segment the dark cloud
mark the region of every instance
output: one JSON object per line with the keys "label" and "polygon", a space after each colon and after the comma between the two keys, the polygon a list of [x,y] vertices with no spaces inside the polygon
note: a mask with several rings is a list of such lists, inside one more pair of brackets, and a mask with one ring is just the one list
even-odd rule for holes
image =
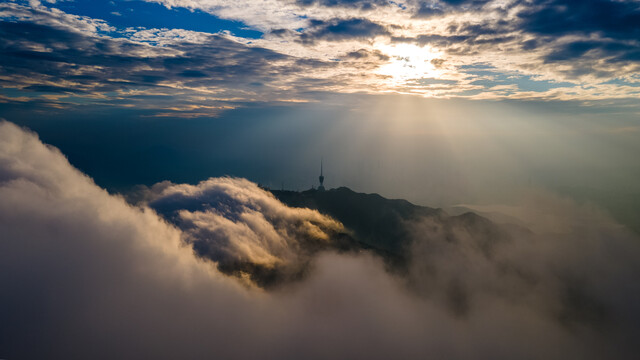
{"label": "dark cloud", "polygon": [[358,39],[370,39],[377,36],[384,35],[389,35],[389,31],[384,26],[363,18],[353,18],[349,19],[335,19],[326,21],[318,20],[312,20],[309,27],[300,36],[300,40],[304,43],[312,43],[319,39],[335,41]]}
{"label": "dark cloud", "polygon": [[[85,93],[80,89],[69,87],[64,87],[48,85],[31,85],[23,88],[30,91],[48,93]],[[91,80],[91,76],[85,79]]]}
{"label": "dark cloud", "polygon": [[[568,72],[576,76],[589,72],[589,68],[593,68],[596,63],[604,61],[610,64],[620,62],[637,62],[637,53],[640,46],[637,41],[640,37],[640,4],[634,1],[591,1],[552,0],[548,1],[534,1],[526,4],[530,5],[518,14],[520,21],[518,26],[520,30],[542,37],[538,43],[548,43],[549,52],[544,57],[546,62],[574,61],[579,60],[574,69]],[[612,67],[608,70],[596,70],[592,72],[598,77],[613,77],[616,68]],[[579,36],[583,38],[569,42],[554,43],[553,39],[557,39],[567,35]]]}
{"label": "dark cloud", "polygon": [[416,18],[420,18],[425,19],[432,17],[440,16],[446,13],[443,9],[426,5],[427,4],[421,4],[417,9],[414,14],[415,19]]}
{"label": "dark cloud", "polygon": [[196,70],[185,70],[179,74],[181,76],[191,78],[197,78],[208,77],[206,76],[208,75],[203,72]]}
{"label": "dark cloud", "polygon": [[374,51],[367,50],[363,49],[358,50],[347,53],[344,57],[347,59],[366,59],[371,58],[378,61],[387,61],[391,58],[378,50]]}
{"label": "dark cloud", "polygon": [[393,5],[387,0],[296,0],[296,3],[305,6],[316,5],[328,7],[337,7],[354,8],[358,8],[364,10],[372,10],[379,6],[388,6]]}
{"label": "dark cloud", "polygon": [[465,9],[474,8],[480,8],[486,4],[492,2],[491,0],[438,0],[439,3],[448,5],[454,7],[464,7]]}
{"label": "dark cloud", "polygon": [[640,38],[640,4],[636,1],[617,1],[595,0],[590,1],[568,0],[539,0],[525,3],[530,6],[518,14],[522,22],[521,26],[524,31],[545,35],[557,36],[573,34],[599,34],[604,38],[636,40]]}
{"label": "dark cloud", "polygon": [[576,41],[554,46],[550,52],[545,56],[545,60],[549,62],[572,61],[575,59],[612,62],[629,61],[637,61],[637,55],[639,47],[617,42],[596,40],[587,40],[583,41]]}
{"label": "dark cloud", "polygon": [[430,1],[426,0],[411,1],[415,8],[413,16],[415,18],[421,18],[426,19],[443,15],[447,13],[463,10],[477,10],[481,8],[490,1],[482,0],[434,0]]}
{"label": "dark cloud", "polygon": [[507,33],[513,30],[512,25],[508,21],[504,20],[499,20],[490,22],[474,23],[465,22],[460,24],[452,24],[453,28],[450,26],[449,30],[453,32],[463,33],[470,34],[478,36],[487,35],[497,35]]}

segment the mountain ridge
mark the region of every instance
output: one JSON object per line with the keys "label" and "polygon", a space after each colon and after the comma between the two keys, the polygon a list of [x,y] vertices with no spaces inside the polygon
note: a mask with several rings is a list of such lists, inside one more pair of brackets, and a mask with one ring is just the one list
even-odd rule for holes
{"label": "mountain ridge", "polygon": [[376,193],[369,194],[356,192],[346,187],[341,187],[322,191],[312,189],[304,191],[269,190],[276,198],[288,206],[310,208],[330,216],[343,223],[345,227],[353,232],[355,240],[373,248],[391,253],[404,258],[416,235],[410,224],[428,221],[441,228],[446,239],[451,238],[453,229],[461,229],[471,233],[480,233],[484,234],[483,238],[504,239],[506,235],[499,226],[490,220],[471,211],[458,215],[450,215],[440,208],[433,208],[414,204],[404,199],[388,199]]}

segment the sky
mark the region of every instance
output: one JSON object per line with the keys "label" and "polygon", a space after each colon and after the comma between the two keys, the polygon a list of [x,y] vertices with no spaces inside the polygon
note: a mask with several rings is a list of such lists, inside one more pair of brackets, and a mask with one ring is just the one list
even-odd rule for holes
{"label": "sky", "polygon": [[[640,1],[636,0],[60,0],[9,0],[0,2],[0,231],[0,276],[0,303],[0,359],[24,358],[177,357],[210,357],[209,333],[225,358],[277,357],[364,358],[356,349],[366,343],[368,358],[510,358],[520,358],[531,348],[535,358],[629,358],[638,350],[629,340],[638,333],[640,293],[637,285],[640,232]],[[327,254],[316,257],[308,279],[274,293],[226,276],[184,246],[192,237],[210,239],[224,256],[266,264],[297,262],[299,237],[327,237],[343,225],[315,210],[290,208],[270,197],[262,188],[300,190],[317,187],[321,159],[327,188],[344,187],[454,212],[471,209],[495,221],[511,219],[533,231],[529,238],[500,247],[495,258],[485,258],[469,239],[483,240],[485,235],[454,229],[459,242],[449,246],[427,220],[407,225],[416,242],[409,252],[416,263],[402,279],[388,272],[376,256]],[[471,311],[464,320],[448,312],[447,294],[459,288],[469,295]],[[182,222],[166,217],[153,205],[178,198],[210,207],[200,212],[187,207],[176,210]],[[135,204],[124,201],[142,188],[154,198]],[[586,320],[566,307],[588,308]],[[129,308],[142,309],[126,328]],[[66,324],[60,336],[52,337],[58,323]],[[87,345],[77,346],[68,340],[78,336]],[[363,298],[372,299],[363,307],[354,306]],[[335,347],[322,349],[317,338]],[[110,350],[98,356],[95,347]],[[29,347],[32,338],[43,346]]]}
{"label": "sky", "polygon": [[61,148],[74,164],[90,174],[101,185],[121,192],[130,186],[168,180],[195,183],[210,176],[235,175],[274,187],[305,189],[315,184],[318,159],[326,157],[329,186],[348,186],[437,206],[488,201],[483,190],[499,189],[526,185],[575,189],[571,196],[618,191],[621,198],[637,197],[638,161],[640,74],[639,32],[640,10],[638,1],[306,1],[78,1],[10,1],[0,4],[2,57],[0,61],[0,117],[35,129],[45,141]]}
{"label": "sky", "polygon": [[623,102],[638,98],[638,22],[640,18],[637,1],[403,1],[204,1],[11,1],[2,3],[3,49],[3,101],[33,103],[56,108],[87,105],[134,106],[151,110],[154,116],[196,117],[214,115],[245,102],[295,102],[316,100],[318,93],[395,93],[442,98],[560,100]]}

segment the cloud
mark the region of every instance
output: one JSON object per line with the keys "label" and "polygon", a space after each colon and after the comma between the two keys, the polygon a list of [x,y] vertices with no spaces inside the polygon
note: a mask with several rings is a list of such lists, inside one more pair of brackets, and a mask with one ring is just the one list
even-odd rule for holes
{"label": "cloud", "polygon": [[[194,258],[191,250],[181,245],[180,232],[165,223],[150,211],[131,208],[121,198],[111,196],[78,171],[72,168],[60,152],[41,143],[36,136],[4,121],[0,126],[0,223],[3,235],[0,244],[2,261],[0,279],[4,295],[0,299],[0,351],[3,358],[82,358],[93,352],[91,348],[101,343],[108,347],[90,357],[108,357],[126,353],[129,358],[141,350],[147,355],[164,357],[180,353],[194,355],[187,345],[204,340],[196,323],[206,318],[208,336],[223,332],[226,315],[220,313],[215,316],[185,310],[191,307],[203,308],[199,303],[204,300],[210,306],[228,307],[232,302],[244,302],[242,293],[209,265]],[[184,342],[174,347],[165,345],[173,342],[178,335]],[[175,333],[178,328],[189,333],[182,335]],[[163,329],[152,330],[154,322]]]}
{"label": "cloud", "polygon": [[[116,28],[101,20],[66,13],[49,4],[29,8],[24,2],[3,4],[0,43],[4,54],[0,81],[6,86],[49,107],[41,95],[62,94],[54,106],[66,107],[91,104],[146,107],[161,116],[193,117],[217,115],[224,108],[232,108],[248,102],[275,101],[314,101],[324,92],[399,92],[428,96],[489,98],[594,100],[601,99],[635,98],[639,95],[628,79],[638,72],[639,44],[632,28],[638,7],[629,2],[516,1],[411,1],[406,3],[345,1],[284,1],[250,2],[163,0],[158,2],[170,8],[181,7],[200,10],[220,18],[233,20],[264,33],[260,38],[245,39],[224,31],[215,34],[175,29]],[[393,47],[394,43],[414,43],[430,53],[438,53],[443,63],[436,74],[407,71],[421,67],[406,67],[402,76],[380,76],[380,66],[393,64],[399,54],[385,53],[376,59],[351,57],[344,61],[344,55],[360,51],[372,53]],[[573,90],[560,93],[550,87],[533,94],[517,87],[507,92],[474,83],[479,78],[460,70],[480,63],[489,64],[506,77],[534,77],[546,81],[564,81]],[[422,84],[435,76],[441,80],[456,81],[459,86],[439,90]],[[540,21],[549,17],[567,17],[566,25],[544,25]],[[153,102],[131,95],[131,91],[159,97]],[[208,106],[196,110],[181,110],[203,102]]]}
{"label": "cloud", "polygon": [[[297,80],[321,73],[335,66],[318,60],[305,61],[267,49],[239,42],[225,35],[200,33],[184,30],[150,29],[126,30],[119,34],[99,23],[57,11],[42,8],[28,9],[15,4],[5,4],[4,11],[5,21],[0,22],[0,47],[4,55],[0,61],[5,85],[31,95],[36,101],[39,94],[58,93],[91,98],[93,103],[118,106],[135,104],[140,108],[152,108],[162,113],[171,108],[180,108],[193,104],[204,106],[221,107],[227,104],[231,107],[241,101],[271,101],[286,100],[296,95]],[[130,93],[149,96],[143,101]],[[151,102],[153,95],[161,97],[160,101]],[[204,109],[205,114],[213,113]],[[109,30],[109,35],[102,32]]]}
{"label": "cloud", "polygon": [[[211,90],[231,81],[242,83],[256,77],[274,62],[287,60],[285,56],[265,49],[248,47],[220,36],[194,33],[187,31],[139,31],[131,40],[99,36],[91,33],[72,31],[65,26],[52,26],[45,23],[21,22],[0,22],[2,34],[1,44],[4,54],[2,64],[5,72],[11,72],[15,78],[31,82],[64,83],[74,86],[76,90],[111,91],[125,87],[166,86],[174,82],[180,82],[187,87],[199,87],[205,82]],[[54,12],[43,11],[37,16],[51,18],[64,23],[64,19]],[[197,73],[206,79],[197,80],[187,75]],[[156,42],[161,46],[153,46],[149,42]],[[19,80],[13,86],[20,86]]]}
{"label": "cloud", "polygon": [[627,277],[640,271],[640,267],[631,260],[638,252],[637,237],[594,209],[577,207],[571,200],[559,198],[539,191],[530,194],[520,208],[510,208],[503,215],[518,216],[519,222],[531,227],[535,232],[523,231],[517,227],[511,230],[508,238],[474,231],[459,225],[450,230],[433,221],[416,222],[413,226],[415,240],[412,251],[414,269],[410,274],[419,278],[414,282],[422,292],[448,306],[460,316],[472,316],[484,300],[505,300],[534,310],[540,315],[572,329],[589,329],[611,334],[625,327],[633,328],[635,320],[640,314],[628,300],[640,295],[638,288],[616,288],[631,279]]}
{"label": "cloud", "polygon": [[[182,229],[185,239],[200,256],[215,261],[220,270],[242,276],[249,276],[263,286],[298,276],[305,270],[312,254],[319,250],[333,248],[340,235],[346,235],[342,224],[316,211],[305,208],[290,208],[278,201],[271,193],[244,179],[230,178],[213,178],[195,185],[160,183],[142,191],[146,203],[164,217]],[[247,267],[251,267],[252,271],[247,271]]]}
{"label": "cloud", "polygon": [[[530,76],[546,80],[572,82],[571,86],[581,93],[575,97],[595,98],[636,96],[636,92],[629,87],[619,86],[613,93],[602,83],[612,79],[628,76],[637,70],[637,41],[617,35],[610,24],[613,18],[624,18],[624,23],[632,23],[634,4],[619,5],[615,2],[604,2],[597,4],[572,2],[568,4],[551,2],[491,1],[413,1],[399,6],[378,6],[374,12],[364,12],[341,2],[316,2],[314,7],[299,9],[308,19],[307,24],[297,29],[274,29],[274,33],[286,34],[291,43],[303,43],[309,50],[294,50],[312,57],[332,51],[335,59],[336,51],[346,53],[369,47],[375,42],[413,42],[423,46],[427,43],[432,51],[441,51],[447,66],[440,69],[439,78],[459,81],[461,91],[452,93],[458,96],[467,96],[483,98],[502,97],[525,98],[532,94],[516,87],[511,92],[502,92],[490,87],[474,86],[478,95],[471,95],[464,90],[476,79],[462,77],[459,71],[460,67],[475,64],[480,57],[484,63],[489,63],[507,77]],[[592,28],[573,29],[570,24],[562,31],[542,33],[530,25],[537,13],[556,8],[561,9],[568,8],[567,13],[577,13],[576,17],[586,18],[604,14],[597,22],[582,21],[581,24],[593,24]],[[416,81],[426,74],[415,74],[416,79],[409,79],[404,82],[396,80],[395,91],[412,92],[437,96],[438,92],[429,92]],[[342,8],[341,18],[358,20],[360,24],[337,24],[335,7]],[[556,99],[558,94],[550,88],[545,92],[537,92],[536,98]],[[371,80],[368,85],[379,90],[395,86]],[[583,47],[583,43],[590,43],[592,51],[576,52],[571,49]],[[293,51],[294,45],[278,46],[284,52]],[[577,90],[580,84],[589,84],[588,90]],[[352,87],[363,79],[350,79]],[[339,39],[344,45],[327,45]],[[265,47],[272,47],[273,43],[262,40]],[[366,68],[359,62],[353,62],[360,69]],[[622,8],[630,11],[631,15],[625,15]],[[440,94],[450,96],[452,92],[448,91]],[[384,63],[377,63],[373,71]],[[329,22],[336,23],[330,29]],[[558,31],[564,25],[557,25]]]}
{"label": "cloud", "polygon": [[596,33],[601,33],[604,38],[637,40],[640,35],[640,30],[637,25],[640,21],[640,6],[637,1],[615,1],[597,0],[588,2],[573,0],[547,0],[543,1],[531,1],[529,7],[517,14],[523,21],[522,26],[526,31],[547,35],[563,35],[579,33],[589,34]]}
{"label": "cloud", "polygon": [[619,65],[625,63],[629,65],[637,63],[640,45],[637,40],[640,36],[640,31],[636,25],[640,20],[640,5],[635,1],[591,1],[587,2],[567,0],[533,1],[531,5],[518,13],[521,30],[539,36],[549,44],[550,51],[543,57],[546,63],[575,63],[564,73],[578,79],[589,73],[601,78],[612,78],[620,75]]}
{"label": "cloud", "polygon": [[299,4],[305,6],[313,5],[329,7],[335,7],[358,8],[364,10],[372,10],[379,6],[392,6],[388,0],[374,0],[370,1],[360,0],[295,0]]}
{"label": "cloud", "polygon": [[[40,143],[36,135],[5,121],[0,124],[0,288],[0,356],[4,358],[196,358],[216,356],[227,358],[363,358],[372,359],[437,357],[454,359],[537,358],[633,358],[639,348],[634,336],[638,331],[640,289],[637,284],[639,247],[637,239],[598,213],[552,197],[534,196],[527,208],[539,208],[538,214],[555,210],[565,227],[540,226],[533,235],[515,231],[511,240],[494,241],[492,234],[475,233],[470,223],[488,221],[473,215],[460,218],[465,223],[442,232],[438,225],[421,220],[408,225],[415,233],[412,267],[401,277],[387,273],[380,259],[366,254],[339,255],[325,252],[313,260],[306,279],[269,293],[244,285],[218,272],[212,262],[199,259],[185,240],[204,234],[172,226],[146,206],[136,207],[96,186],[90,178],[73,168],[58,150]],[[203,229],[232,229],[233,238],[215,231],[207,233],[206,238],[218,237],[212,244],[227,244],[241,234],[259,235],[292,227],[278,224],[300,218],[321,222],[328,220],[313,211],[286,208],[245,179],[214,179],[197,185],[163,184],[151,190],[151,204],[191,226],[199,215]],[[270,240],[263,247],[279,257],[287,252]],[[217,207],[202,206],[202,201],[216,201]],[[292,229],[307,234],[303,224]],[[278,234],[286,244],[294,240]]]}
{"label": "cloud", "polygon": [[307,44],[312,43],[318,39],[336,41],[354,39],[371,39],[377,36],[390,34],[384,27],[367,19],[357,18],[349,19],[333,19],[329,21],[312,20],[309,27],[300,37],[301,41]]}
{"label": "cloud", "polygon": [[[384,327],[408,320],[419,326],[409,309],[398,305],[396,301],[409,302],[375,259],[327,256],[318,260],[316,273],[302,289],[270,295],[240,287],[215,271],[211,264],[198,260],[180,240],[180,231],[166,223],[147,208],[137,208],[97,187],[90,179],[71,167],[60,152],[41,143],[36,136],[4,121],[0,126],[0,225],[3,235],[0,245],[0,285],[4,292],[0,299],[0,355],[4,358],[140,358],[189,358],[218,356],[226,358],[294,358],[355,357],[382,358],[394,355],[407,355],[425,341],[409,342],[397,327]],[[369,344],[373,336],[386,341]],[[420,334],[406,333],[413,340]]]}
{"label": "cloud", "polygon": [[435,16],[439,16],[462,10],[470,10],[468,9],[478,10],[488,3],[488,1],[466,0],[418,0],[408,2],[413,5],[414,9],[413,17],[418,18],[427,19]]}

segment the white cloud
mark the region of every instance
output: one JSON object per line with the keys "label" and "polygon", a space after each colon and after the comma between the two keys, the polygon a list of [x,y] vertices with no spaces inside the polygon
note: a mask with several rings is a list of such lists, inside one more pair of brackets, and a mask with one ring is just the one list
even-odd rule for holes
{"label": "white cloud", "polygon": [[255,184],[245,179],[229,178],[212,178],[197,185],[160,183],[149,189],[144,194],[150,206],[177,224],[183,231],[187,241],[195,247],[202,256],[224,263],[249,263],[270,268],[275,267],[292,271],[299,271],[304,262],[308,261],[308,249],[310,245],[321,246],[330,243],[335,235],[344,231],[342,224],[314,210],[303,208],[290,208],[280,202],[269,192],[262,189]]}

